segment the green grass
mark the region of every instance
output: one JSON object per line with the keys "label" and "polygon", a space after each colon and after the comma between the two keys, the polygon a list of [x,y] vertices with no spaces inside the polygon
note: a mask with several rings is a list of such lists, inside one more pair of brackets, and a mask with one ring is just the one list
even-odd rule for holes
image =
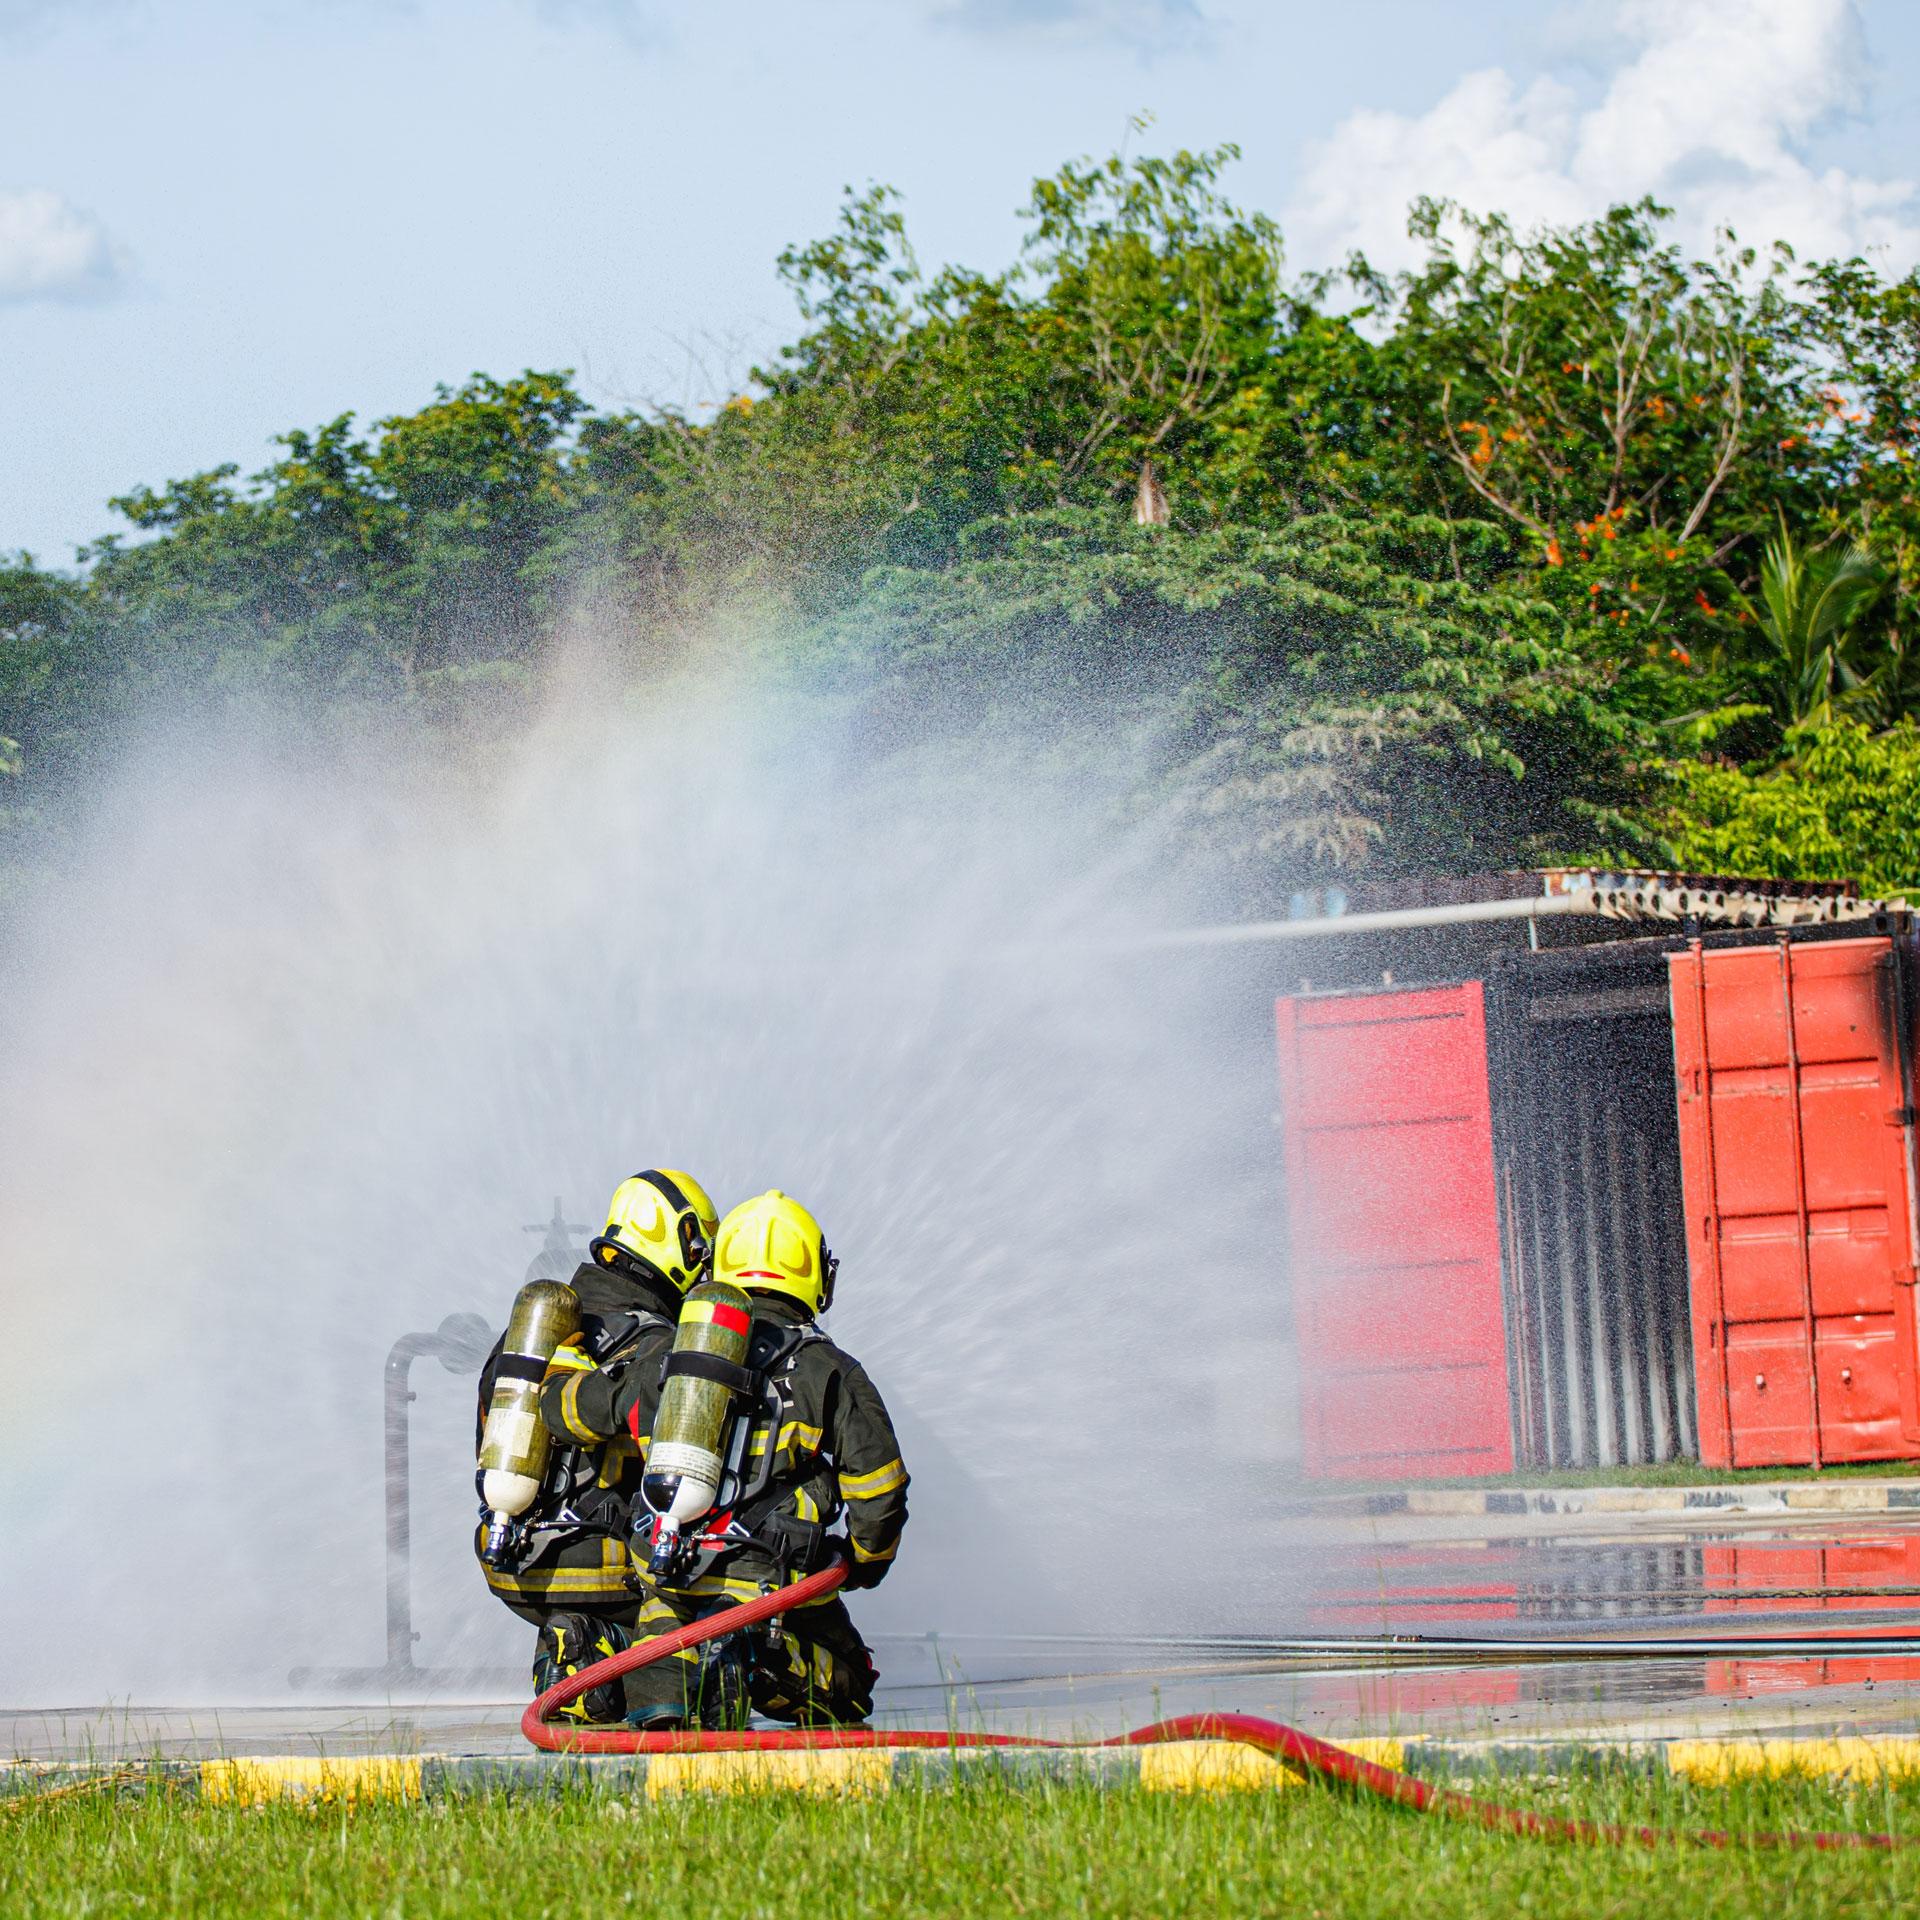
{"label": "green grass", "polygon": [[[1771,1919],[1913,1911],[1920,1905],[1920,1849],[1892,1855],[1610,1850],[1509,1839],[1317,1789],[1193,1798],[1122,1790],[974,1785],[951,1791],[904,1788],[870,1800],[690,1799],[632,1806],[584,1795],[560,1802],[490,1800],[437,1807],[224,1809],[195,1803],[74,1801],[9,1816],[0,1828],[0,1911],[10,1916],[155,1914],[543,1916],[579,1920],[614,1911],[681,1916],[688,1920],[837,1920],[837,1916],[1302,1914],[1403,1916],[1506,1915],[1766,1916]],[[1793,1781],[1697,1791],[1662,1778],[1510,1786],[1505,1798],[1605,1819],[1651,1819],[1667,1825],[1920,1830],[1920,1789],[1840,1789]]]}

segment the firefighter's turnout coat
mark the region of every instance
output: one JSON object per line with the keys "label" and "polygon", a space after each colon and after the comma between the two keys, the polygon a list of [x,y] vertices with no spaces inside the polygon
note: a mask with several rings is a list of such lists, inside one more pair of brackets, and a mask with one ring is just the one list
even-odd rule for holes
{"label": "firefighter's turnout coat", "polygon": [[[778,1296],[754,1296],[753,1321],[746,1366],[766,1375],[772,1394],[749,1436],[745,1475],[751,1483],[771,1450],[772,1464],[764,1492],[732,1517],[749,1539],[702,1553],[699,1577],[726,1576],[736,1581],[798,1578],[824,1564],[826,1534],[844,1514],[856,1585],[875,1585],[895,1556],[907,1515],[908,1478],[890,1416],[864,1368],[820,1330],[803,1308]],[[625,1435],[645,1458],[661,1397],[663,1368],[634,1360],[624,1367],[614,1399],[615,1431]]]}
{"label": "firefighter's turnout coat", "polygon": [[[843,1517],[854,1585],[875,1585],[893,1562],[906,1521],[909,1478],[891,1420],[865,1369],[831,1340],[799,1305],[774,1296],[755,1296],[747,1367],[765,1376],[768,1392],[748,1438],[746,1478],[764,1487],[734,1515],[723,1539],[711,1528],[685,1579],[672,1586],[655,1585],[645,1574],[643,1547],[636,1546],[635,1574],[643,1593],[635,1634],[644,1639],[818,1569],[827,1560],[829,1532]],[[751,1682],[757,1710],[787,1719],[857,1720],[870,1711],[874,1673],[870,1657],[839,1598],[831,1597],[787,1614],[758,1659]],[[647,1348],[601,1375],[604,1385],[548,1382],[541,1407],[550,1427],[610,1447],[625,1442],[644,1462],[663,1386],[664,1351]],[[697,1682],[698,1654],[691,1652],[626,1676],[629,1709],[685,1707]]]}

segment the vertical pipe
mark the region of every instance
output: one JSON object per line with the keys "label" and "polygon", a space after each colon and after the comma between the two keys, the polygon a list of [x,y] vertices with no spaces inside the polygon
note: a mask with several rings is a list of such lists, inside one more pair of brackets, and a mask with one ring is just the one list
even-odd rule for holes
{"label": "vertical pipe", "polygon": [[1522,1144],[1515,1139],[1515,1124],[1524,1113],[1525,990],[1509,971],[1495,968],[1483,987],[1491,1124],[1495,1154],[1496,1194],[1500,1217],[1502,1304],[1507,1346],[1509,1403],[1516,1467],[1533,1468],[1545,1465],[1538,1413],[1537,1348],[1522,1227],[1521,1196],[1527,1180]]}
{"label": "vertical pipe", "polygon": [[1565,1399],[1563,1345],[1554,1295],[1547,1278],[1556,1271],[1559,1188],[1556,1168],[1546,1160],[1542,1144],[1553,1136],[1546,1130],[1538,1037],[1529,1033],[1523,1114],[1525,1139],[1526,1231],[1530,1249],[1527,1280],[1536,1336],[1544,1465],[1556,1469],[1568,1465],[1568,1438]]}
{"label": "vertical pipe", "polygon": [[1675,1376],[1674,1318],[1668,1267],[1652,1225],[1662,1215],[1660,1191],[1651,1150],[1643,1133],[1630,1133],[1627,1145],[1633,1164],[1634,1208],[1632,1257],[1646,1288],[1645,1350],[1647,1373],[1650,1460],[1658,1462],[1675,1458],[1678,1394]]}
{"label": "vertical pipe", "polygon": [[431,1336],[407,1333],[395,1342],[386,1360],[384,1393],[385,1423],[386,1668],[392,1678],[412,1675],[414,1635],[411,1623],[410,1568],[410,1462],[408,1405],[413,1398],[409,1382],[411,1364],[431,1343]]}
{"label": "vertical pipe", "polygon": [[1603,1124],[1603,1148],[1606,1171],[1607,1231],[1603,1262],[1603,1282],[1617,1321],[1616,1372],[1619,1405],[1617,1415],[1621,1464],[1644,1464],[1648,1459],[1651,1410],[1647,1388],[1647,1321],[1644,1273],[1635,1286],[1636,1270],[1627,1258],[1629,1197],[1625,1191],[1622,1138],[1625,1122],[1619,1106],[1609,1098],[1598,1110]]}
{"label": "vertical pipe", "polygon": [[1572,1444],[1568,1465],[1582,1467],[1596,1465],[1597,1426],[1592,1400],[1592,1370],[1593,1330],[1590,1324],[1589,1302],[1581,1271],[1588,1230],[1577,1144],[1569,1140],[1563,1156],[1561,1231],[1559,1250],[1559,1286],[1562,1302],[1562,1327]]}
{"label": "vertical pipe", "polygon": [[1590,1115],[1577,1108],[1577,1146],[1585,1225],[1578,1271],[1585,1311],[1593,1454],[1590,1465],[1618,1464],[1619,1454],[1613,1374],[1615,1341],[1601,1267],[1599,1223],[1602,1217]]}
{"label": "vertical pipe", "polygon": [[1553,1287],[1558,1375],[1561,1387],[1561,1425],[1564,1437],[1560,1466],[1570,1467],[1587,1464],[1585,1397],[1579,1362],[1583,1342],[1570,1283],[1571,1248],[1576,1234],[1577,1222],[1571,1170],[1563,1153],[1557,1155],[1549,1174],[1554,1200]]}
{"label": "vertical pipe", "polygon": [[1651,1144],[1645,1148],[1648,1164],[1648,1190],[1654,1201],[1643,1224],[1647,1265],[1659,1273],[1662,1326],[1661,1351],[1671,1442],[1666,1458],[1693,1456],[1699,1451],[1697,1397],[1687,1218],[1676,1103],[1671,1151],[1661,1156]]}
{"label": "vertical pipe", "polygon": [[1588,1162],[1585,1137],[1578,1130],[1578,1107],[1562,1123],[1572,1136],[1565,1153],[1565,1226],[1561,1235],[1561,1292],[1567,1301],[1567,1375],[1576,1416],[1571,1467],[1599,1466],[1599,1412],[1594,1395],[1596,1343],[1599,1333],[1594,1325],[1594,1292],[1587,1279],[1594,1241],[1594,1170]]}
{"label": "vertical pipe", "polygon": [[1537,1392],[1534,1332],[1529,1304],[1526,1265],[1516,1188],[1519,1171],[1511,1150],[1502,1156],[1500,1178],[1503,1232],[1513,1303],[1511,1355],[1518,1467],[1535,1468],[1548,1464],[1541,1454],[1540,1424],[1536,1409]]}

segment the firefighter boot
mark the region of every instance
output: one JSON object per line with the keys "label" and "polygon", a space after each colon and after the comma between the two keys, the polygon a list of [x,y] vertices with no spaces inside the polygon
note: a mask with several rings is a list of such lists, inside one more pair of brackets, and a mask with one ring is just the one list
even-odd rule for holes
{"label": "firefighter boot", "polygon": [[733,1633],[701,1647],[701,1661],[697,1685],[698,1723],[705,1730],[741,1730],[747,1727],[752,1712],[749,1697],[749,1665],[751,1653],[746,1633]]}
{"label": "firefighter boot", "polygon": [[[621,1625],[578,1612],[561,1612],[550,1615],[539,1633],[532,1671],[536,1693],[540,1693],[598,1661],[627,1650],[632,1641]],[[624,1711],[624,1693],[618,1677],[595,1687],[558,1710],[557,1719],[587,1724],[607,1725],[621,1723]]]}

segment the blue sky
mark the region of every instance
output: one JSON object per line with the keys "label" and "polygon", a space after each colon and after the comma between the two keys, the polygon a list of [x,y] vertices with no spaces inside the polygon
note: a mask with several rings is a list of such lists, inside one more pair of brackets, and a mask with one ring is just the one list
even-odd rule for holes
{"label": "blue sky", "polygon": [[1157,146],[1240,143],[1235,195],[1280,217],[1297,265],[1335,260],[1356,243],[1397,264],[1407,197],[1423,189],[1550,220],[1653,190],[1701,237],[1721,221],[1818,250],[1867,247],[1901,271],[1920,258],[1920,6],[1909,0],[1158,0],[709,0],[196,0],[0,0],[0,552],[25,547],[54,562],[113,525],[108,495],[221,462],[264,465],[273,433],[351,409],[366,418],[413,407],[471,371],[571,365],[596,403],[721,400],[793,325],[772,265],[780,246],[827,230],[844,184],[882,178],[901,187],[922,258],[997,267],[1011,256],[1027,182],[1071,154],[1111,150],[1144,108]]}

